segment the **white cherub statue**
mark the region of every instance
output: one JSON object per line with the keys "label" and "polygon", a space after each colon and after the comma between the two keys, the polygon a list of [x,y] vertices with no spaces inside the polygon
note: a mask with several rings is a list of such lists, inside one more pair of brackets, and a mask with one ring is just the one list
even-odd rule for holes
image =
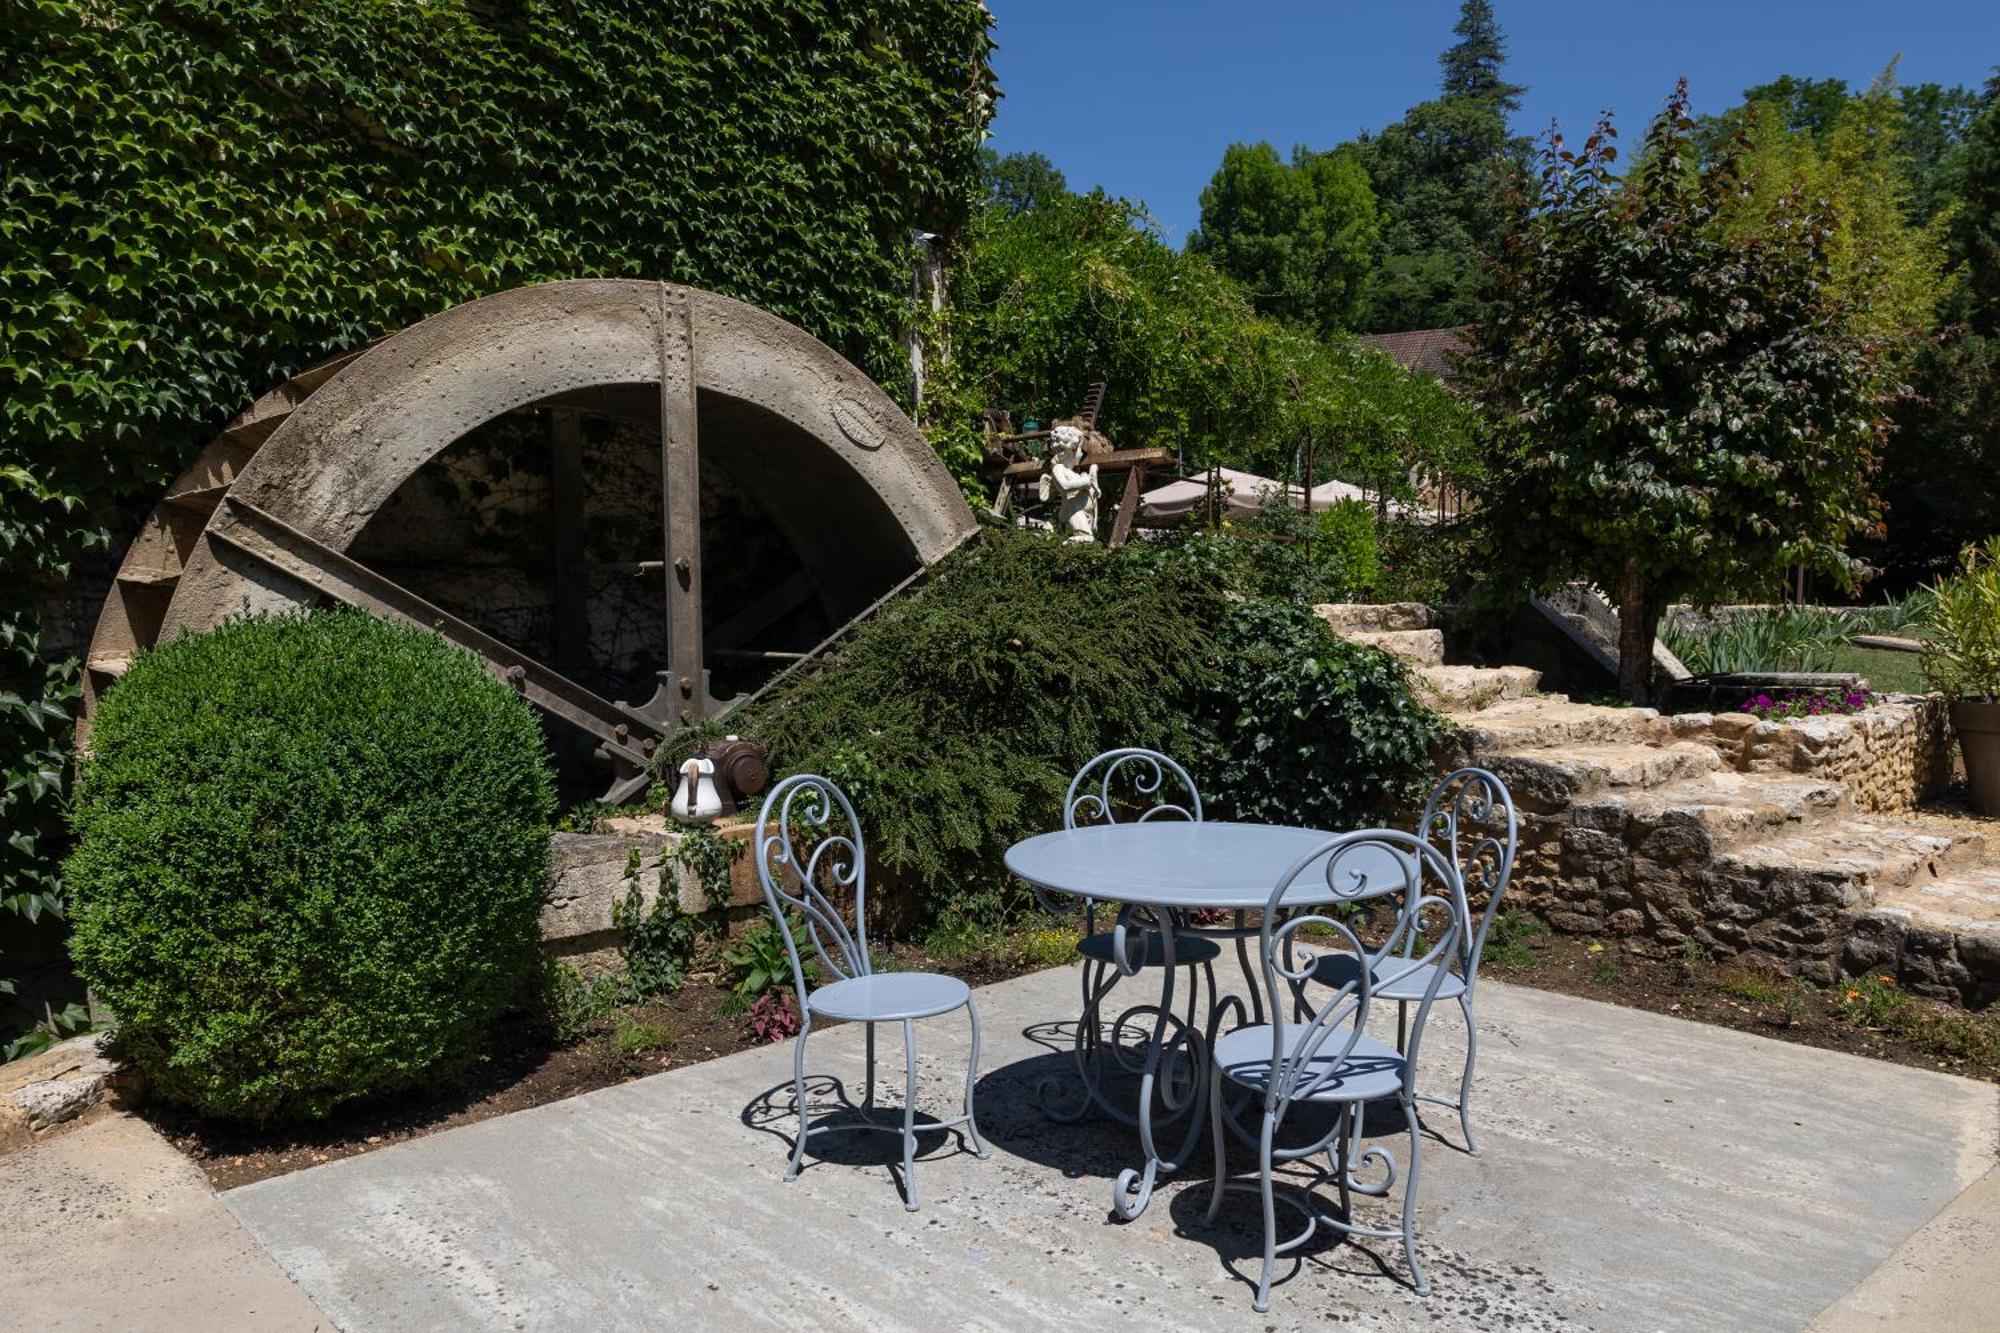
{"label": "white cherub statue", "polygon": [[1052,430],[1048,470],[1039,478],[1038,495],[1044,501],[1060,497],[1058,523],[1067,530],[1071,541],[1095,541],[1101,490],[1098,466],[1081,467],[1086,433],[1073,425],[1059,425]]}

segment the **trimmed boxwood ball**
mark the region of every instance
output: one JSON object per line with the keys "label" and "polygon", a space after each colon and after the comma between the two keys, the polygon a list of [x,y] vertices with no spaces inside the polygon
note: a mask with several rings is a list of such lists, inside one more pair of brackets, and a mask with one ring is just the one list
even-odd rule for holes
{"label": "trimmed boxwood ball", "polygon": [[73,952],[79,971],[116,1015],[121,1043],[156,1094],[216,1117],[262,1122],[320,1119],[346,1101],[450,1079],[478,1058],[492,1022],[519,995],[537,960],[554,790],[535,714],[469,655],[432,634],[344,611],[245,616],[138,657],[98,711],[71,818],[79,843],[64,867],[74,915]]}

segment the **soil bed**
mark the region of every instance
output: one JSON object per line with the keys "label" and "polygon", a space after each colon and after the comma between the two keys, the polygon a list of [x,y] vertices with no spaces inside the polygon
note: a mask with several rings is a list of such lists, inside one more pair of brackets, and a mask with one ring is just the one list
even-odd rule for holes
{"label": "soil bed", "polygon": [[[226,1189],[757,1046],[746,1015],[732,1010],[727,984],[714,973],[696,975],[675,994],[615,1010],[575,1043],[555,1046],[540,1028],[524,1020],[504,1025],[488,1057],[464,1085],[431,1096],[352,1106],[321,1127],[267,1131],[215,1124],[164,1108],[145,1111],[155,1125],[203,1168],[216,1189]],[[1814,1046],[2000,1082],[2000,1011],[1974,1015],[1903,994],[1875,980],[1822,988],[1697,957],[1660,962],[1626,954],[1613,942],[1554,935],[1516,912],[1504,914],[1482,965],[1488,974],[1513,983],[1634,1007]],[[984,948],[957,950],[942,960],[911,944],[877,952],[896,970],[943,970],[979,986],[1035,971],[1055,961],[1046,948],[1023,950],[1015,937],[999,937]],[[619,1034],[656,1027],[666,1030],[665,1045],[635,1051]]]}
{"label": "soil bed", "polygon": [[[486,1058],[464,1082],[433,1094],[351,1105],[321,1125],[268,1130],[205,1120],[176,1108],[148,1105],[140,1113],[201,1167],[217,1190],[227,1189],[679,1067],[754,1048],[758,1043],[743,1012],[731,1012],[729,987],[716,975],[697,975],[673,994],[620,1008],[594,1024],[584,1038],[566,1045],[553,1043],[544,1029],[525,1018],[504,1021]],[[914,947],[891,948],[888,956],[897,970],[946,970],[977,986],[1035,970],[1047,962],[980,954],[941,963]],[[656,1026],[665,1030],[667,1041],[656,1049],[621,1048],[618,1035]]]}
{"label": "soil bed", "polygon": [[2000,1007],[1978,1014],[1904,993],[1880,977],[1845,981],[1826,987],[1695,956],[1664,961],[1628,955],[1617,943],[1530,929],[1531,933],[1510,947],[1488,948],[1481,971],[1508,982],[1704,1022],[1807,1045],[2000,1083]]}

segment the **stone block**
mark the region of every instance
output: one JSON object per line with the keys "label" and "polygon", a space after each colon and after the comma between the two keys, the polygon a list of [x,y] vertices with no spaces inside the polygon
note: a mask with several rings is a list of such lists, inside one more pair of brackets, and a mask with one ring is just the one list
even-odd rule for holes
{"label": "stone block", "polygon": [[[649,820],[606,821],[609,831],[552,835],[549,899],[540,915],[543,935],[557,953],[569,954],[600,950],[617,944],[612,908],[636,881],[643,907],[649,909],[659,891],[662,859],[679,840],[680,832],[668,830],[660,817]],[[748,850],[732,863],[729,909],[762,905],[763,897]],[[692,871],[676,865],[673,884],[682,911],[696,913],[710,909]],[[718,834],[747,846],[755,828],[751,820],[739,819],[716,824]]]}
{"label": "stone block", "polygon": [[1395,632],[1431,629],[1435,623],[1435,616],[1430,607],[1420,603],[1397,603],[1375,604],[1340,603],[1315,605],[1313,611],[1333,629],[1341,633],[1359,632],[1366,633]]}
{"label": "stone block", "polygon": [[1740,741],[1758,726],[1760,720],[1748,714],[1737,712],[1707,714],[1709,728],[1716,738]]}
{"label": "stone block", "polygon": [[2000,982],[2000,926],[1968,931],[1957,938],[1957,957],[1972,976],[1983,982]]}
{"label": "stone block", "polygon": [[65,1040],[35,1055],[0,1066],[0,1154],[28,1145],[57,1127],[78,1118],[96,1106],[110,1100],[118,1088],[119,1070],[113,1061],[99,1050],[101,1034],[91,1033]]}
{"label": "stone block", "polygon": [[1857,975],[1880,970],[1893,975],[1899,970],[1905,930],[1911,914],[1905,909],[1877,909],[1856,919],[1846,942],[1843,959],[1847,972]]}

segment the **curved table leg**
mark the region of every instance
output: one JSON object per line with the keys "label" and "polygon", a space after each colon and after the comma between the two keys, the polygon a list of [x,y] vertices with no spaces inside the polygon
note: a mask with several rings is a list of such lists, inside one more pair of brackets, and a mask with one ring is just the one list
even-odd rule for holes
{"label": "curved table leg", "polygon": [[[1113,1183],[1112,1213],[1125,1221],[1136,1220],[1146,1210],[1160,1176],[1174,1172],[1188,1159],[1200,1137],[1208,1094],[1206,1046],[1200,1030],[1174,1013],[1174,990],[1179,967],[1163,966],[1162,992],[1156,1005],[1136,1006],[1118,1018],[1119,1031],[1128,1018],[1145,1011],[1155,1018],[1141,1076],[1137,1108],[1137,1125],[1145,1158],[1143,1167],[1123,1169]],[[1171,1159],[1160,1151],[1154,1123],[1154,1101],[1157,1088],[1169,1124],[1185,1115],[1188,1127]],[[1182,1048],[1189,1067],[1188,1094],[1184,1101],[1174,1093],[1170,1073],[1166,1085],[1161,1084],[1162,1063]],[[1176,958],[1173,913],[1149,910],[1145,911],[1161,934],[1164,959]],[[1129,956],[1124,946],[1134,912],[1129,905],[1121,912],[1114,954],[1124,971]],[[1196,1012],[1199,999],[1200,973],[1189,968],[1190,1015]],[[1168,1040],[1169,1029],[1177,1031],[1173,1041]]]}

